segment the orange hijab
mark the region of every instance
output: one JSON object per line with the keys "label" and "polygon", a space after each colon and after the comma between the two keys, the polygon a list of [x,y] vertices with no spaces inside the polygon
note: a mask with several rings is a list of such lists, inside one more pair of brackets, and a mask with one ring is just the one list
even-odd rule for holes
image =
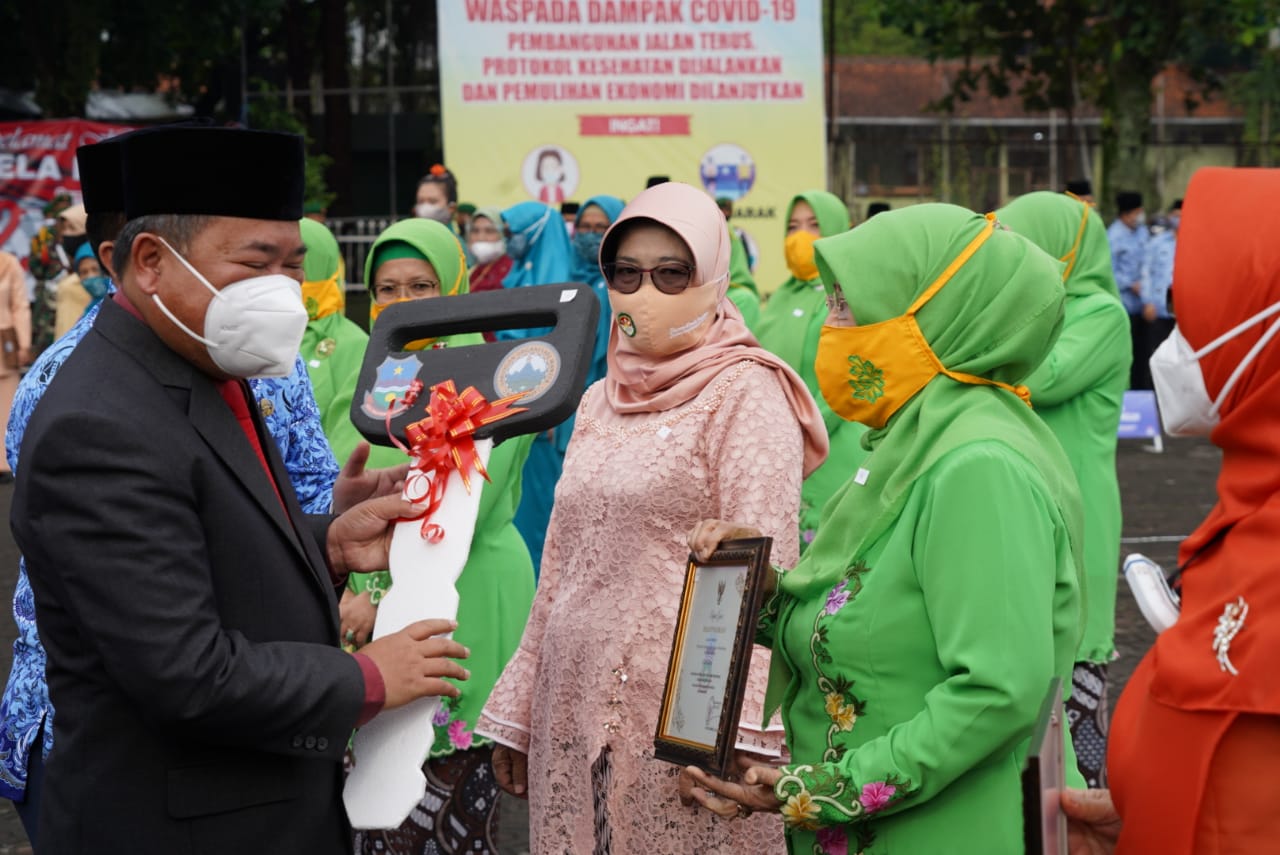
{"label": "orange hijab", "polygon": [[[1188,566],[1183,576],[1182,613],[1177,624],[1158,638],[1154,651],[1156,668],[1152,693],[1162,701],[1183,709],[1228,710],[1280,714],[1280,681],[1274,678],[1274,661],[1280,653],[1280,340],[1277,336],[1259,352],[1224,401],[1211,440],[1224,451],[1215,507],[1181,547],[1180,564]],[[1208,168],[1197,171],[1189,186],[1177,242],[1172,290],[1178,325],[1190,346],[1198,349],[1280,299],[1280,170]],[[1199,361],[1209,396],[1215,400],[1226,380],[1278,315],[1248,329]],[[1223,669],[1214,650],[1215,632],[1228,604],[1243,598],[1249,610],[1238,633],[1230,641],[1228,658],[1238,675]],[[1242,228],[1239,211],[1250,212]]]}

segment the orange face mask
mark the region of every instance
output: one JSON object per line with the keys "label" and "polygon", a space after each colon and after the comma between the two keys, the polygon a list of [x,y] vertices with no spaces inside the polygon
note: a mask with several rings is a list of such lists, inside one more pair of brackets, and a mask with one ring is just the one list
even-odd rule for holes
{"label": "orange face mask", "polygon": [[798,279],[802,281],[810,281],[819,277],[819,271],[815,262],[814,244],[819,238],[810,232],[803,230],[798,230],[786,237],[784,244],[784,251],[786,263],[790,272]]}
{"label": "orange face mask", "polygon": [[916,314],[954,275],[994,232],[995,216],[988,213],[988,224],[908,309],[904,315],[874,324],[848,327],[823,326],[814,367],[819,386],[826,403],[842,418],[876,428],[882,428],[895,413],[940,373],[962,383],[996,386],[1013,392],[1029,404],[1029,390],[1024,386],[1015,387],[990,379],[948,370],[931,349],[916,320]]}
{"label": "orange face mask", "polygon": [[340,284],[342,272],[340,264],[339,270],[326,280],[304,281],[302,285],[302,298],[308,313],[309,320],[314,321],[342,311],[344,307],[344,295]]}

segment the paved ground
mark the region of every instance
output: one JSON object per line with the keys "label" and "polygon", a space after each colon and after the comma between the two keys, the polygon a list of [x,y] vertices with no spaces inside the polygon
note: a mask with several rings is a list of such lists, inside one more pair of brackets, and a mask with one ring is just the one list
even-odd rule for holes
{"label": "paved ground", "polygon": [[[1168,568],[1176,563],[1177,540],[1159,540],[1188,534],[1213,505],[1215,480],[1220,460],[1219,452],[1204,441],[1169,439],[1164,454],[1148,453],[1138,441],[1121,443],[1119,465],[1125,513],[1124,535],[1127,539],[1154,538],[1158,540],[1125,545],[1125,551],[1141,551]],[[1153,635],[1134,606],[1122,581],[1117,611],[1117,645],[1121,658],[1112,666],[1113,704],[1121,686],[1151,643]],[[6,524],[0,537],[0,675],[7,675],[15,629],[7,606],[16,576],[17,554]],[[509,799],[504,803],[501,842],[502,852],[518,855],[527,849],[526,815],[523,804]],[[30,851],[16,814],[9,802],[0,800],[0,855],[25,855]],[[7,520],[13,486],[0,486],[0,520]]]}

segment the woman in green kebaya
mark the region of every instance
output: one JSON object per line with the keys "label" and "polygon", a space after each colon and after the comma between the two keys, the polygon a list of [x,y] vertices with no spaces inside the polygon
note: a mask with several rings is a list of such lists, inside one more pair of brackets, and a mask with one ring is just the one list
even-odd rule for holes
{"label": "woman in green kebaya", "polygon": [[[860,472],[827,504],[815,540],[795,568],[779,573],[776,592],[765,607],[759,640],[772,646],[775,666],[769,698],[781,705],[792,762],[780,768],[753,766],[734,784],[686,768],[680,786],[688,801],[727,817],[763,810],[781,812],[791,853],[1010,853],[1023,851],[1020,772],[1035,722],[1052,678],[1069,679],[1078,639],[1081,507],[1074,476],[1058,442],[1029,406],[1023,381],[1048,354],[1061,329],[1064,297],[1060,264],[1019,235],[965,209],[948,205],[919,205],[881,216],[854,231],[817,243],[817,260],[832,303],[815,360],[820,390],[836,414],[867,425],[869,453]],[[694,551],[704,555],[722,539],[752,532],[745,522],[704,521],[689,537]]]}
{"label": "woman in green kebaya", "polygon": [[[491,742],[473,734],[475,723],[496,681],[520,641],[534,595],[533,561],[512,519],[521,496],[521,475],[533,436],[510,438],[494,448],[486,468],[490,479],[483,485],[475,531],[468,559],[456,586],[460,601],[454,638],[472,650],[468,665],[472,678],[460,685],[461,695],[445,702],[436,718],[436,739],[426,766],[427,790],[422,802],[399,829],[356,832],[357,852],[379,851],[392,855],[430,851],[444,838],[458,843],[448,851],[489,853],[496,816],[498,792],[490,767]],[[404,301],[453,296],[469,292],[467,268],[460,244],[449,228],[429,219],[417,218],[399,222],[383,232],[369,250],[365,279],[372,296],[371,319],[375,324],[384,307]],[[343,640],[357,645],[367,640],[380,598],[390,585],[390,573],[352,574],[341,610]],[[479,333],[410,341],[405,350],[482,344]],[[370,465],[403,464],[406,455],[397,449],[378,446]]]}
{"label": "woman in green kebaya", "polygon": [[1081,771],[1090,787],[1106,787],[1105,766],[1109,710],[1105,667],[1115,657],[1114,624],[1122,516],[1116,465],[1117,434],[1132,357],[1129,322],[1114,280],[1105,225],[1090,205],[1068,194],[1038,192],[1022,196],[997,212],[1001,222],[1065,263],[1064,280],[1067,296],[1063,332],[1042,365],[1023,382],[1030,388],[1036,411],[1061,442],[1077,478],[1084,503],[1085,620],[1073,680],[1068,719]]}
{"label": "woman in green kebaya", "polygon": [[827,429],[832,449],[827,462],[805,480],[802,488],[800,522],[801,550],[805,549],[814,536],[822,509],[826,502],[856,471],[865,453],[861,446],[863,426],[838,418],[821,398],[814,369],[819,337],[826,314],[825,293],[814,258],[814,243],[819,239],[848,232],[851,221],[849,210],[839,198],[825,191],[812,190],[797,195],[789,205],[784,251],[791,277],[772,294],[762,308],[760,319],[752,328],[762,346],[782,358],[800,375],[817,401]]}
{"label": "woman in green kebaya", "polygon": [[340,464],[346,462],[361,439],[350,419],[350,404],[368,341],[368,334],[345,316],[345,271],[337,240],[323,224],[304,217],[300,222],[301,233],[306,249],[302,295],[309,320],[299,352],[306,365],[320,413],[323,430]]}

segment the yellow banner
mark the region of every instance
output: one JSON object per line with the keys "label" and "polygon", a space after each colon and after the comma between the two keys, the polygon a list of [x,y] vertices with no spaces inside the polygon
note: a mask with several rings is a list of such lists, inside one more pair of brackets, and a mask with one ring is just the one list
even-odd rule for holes
{"label": "yellow banner", "polygon": [[648,176],[662,175],[705,188],[710,195],[734,200],[733,224],[751,234],[762,251],[755,275],[763,291],[770,291],[788,276],[782,254],[787,202],[799,192],[826,187],[820,3],[816,0],[446,0],[438,4],[445,162],[458,178],[460,201],[502,206],[531,199],[555,205],[604,193],[630,199],[643,189]]}

